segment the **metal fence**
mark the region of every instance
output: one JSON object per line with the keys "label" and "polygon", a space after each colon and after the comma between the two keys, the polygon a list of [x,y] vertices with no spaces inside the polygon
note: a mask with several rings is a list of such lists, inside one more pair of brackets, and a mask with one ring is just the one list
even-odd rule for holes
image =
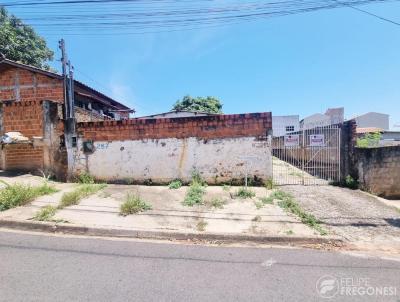
{"label": "metal fence", "polygon": [[320,185],[327,184],[332,181],[340,181],[340,152],[341,130],[338,125],[330,125],[328,126],[318,127],[310,129],[304,129],[299,131],[287,132],[285,128],[275,132],[281,134],[278,136],[273,136],[271,144],[273,159],[273,178],[276,184],[281,185],[299,184],[304,185]]}

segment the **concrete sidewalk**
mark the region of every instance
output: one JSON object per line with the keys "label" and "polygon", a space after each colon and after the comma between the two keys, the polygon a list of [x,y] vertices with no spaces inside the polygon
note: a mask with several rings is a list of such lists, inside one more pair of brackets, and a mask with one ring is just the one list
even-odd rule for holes
{"label": "concrete sidewalk", "polygon": [[[32,219],[37,211],[47,205],[57,206],[63,193],[72,190],[77,184],[61,184],[62,191],[50,196],[42,196],[30,204],[0,213],[0,224],[4,227],[34,228],[64,232],[89,233],[96,235],[117,235],[137,237],[152,237],[156,236],[170,239],[195,238],[215,240],[261,241],[282,242],[325,243],[333,238],[326,236],[319,236],[316,231],[301,223],[297,217],[288,214],[275,204],[268,204],[259,209],[254,204],[262,197],[268,196],[271,192],[263,188],[250,188],[256,193],[256,197],[249,199],[241,199],[233,198],[238,187],[207,187],[205,198],[206,204],[190,207],[182,204],[187,188],[183,187],[177,190],[172,190],[167,187],[163,186],[108,185],[105,189],[85,199],[81,200],[80,204],[59,210],[53,218],[55,222],[37,222]],[[126,217],[119,215],[119,208],[128,193],[137,194],[145,201],[152,206],[151,210]],[[213,208],[209,205],[209,201],[215,198],[226,201],[222,209]]]}

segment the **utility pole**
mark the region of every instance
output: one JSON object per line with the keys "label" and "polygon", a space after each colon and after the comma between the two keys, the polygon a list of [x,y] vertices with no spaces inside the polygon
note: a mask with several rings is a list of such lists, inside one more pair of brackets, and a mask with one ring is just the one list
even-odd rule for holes
{"label": "utility pole", "polygon": [[73,150],[76,146],[75,113],[74,115],[74,89],[73,68],[71,63],[68,59],[66,52],[64,39],[59,40],[59,47],[61,51],[62,55],[61,61],[62,63],[63,80],[64,84],[64,114],[65,124],[64,131],[65,145],[67,152],[67,158],[68,166],[67,179],[71,179],[73,174],[74,157],[73,154],[74,154]]}

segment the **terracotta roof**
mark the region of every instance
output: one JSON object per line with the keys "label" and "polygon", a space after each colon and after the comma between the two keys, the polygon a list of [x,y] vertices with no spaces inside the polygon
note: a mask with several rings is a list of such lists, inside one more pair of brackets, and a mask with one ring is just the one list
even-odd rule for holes
{"label": "terracotta roof", "polygon": [[379,132],[383,132],[384,130],[380,128],[372,127],[367,127],[363,128],[356,128],[356,133],[359,134],[372,133]]}

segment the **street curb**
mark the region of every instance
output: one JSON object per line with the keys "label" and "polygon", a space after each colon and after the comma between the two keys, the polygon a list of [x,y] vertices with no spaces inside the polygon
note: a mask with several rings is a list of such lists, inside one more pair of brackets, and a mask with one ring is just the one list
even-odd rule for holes
{"label": "street curb", "polygon": [[47,232],[50,233],[60,233],[65,234],[104,237],[130,238],[145,239],[178,240],[192,240],[215,241],[230,243],[245,242],[281,244],[336,244],[343,243],[342,239],[338,237],[323,237],[285,236],[260,236],[244,234],[220,233],[219,234],[213,233],[182,232],[168,231],[155,231],[124,229],[111,229],[73,225],[62,223],[29,221],[19,220],[6,220],[2,219],[0,222],[0,227],[10,229]]}

